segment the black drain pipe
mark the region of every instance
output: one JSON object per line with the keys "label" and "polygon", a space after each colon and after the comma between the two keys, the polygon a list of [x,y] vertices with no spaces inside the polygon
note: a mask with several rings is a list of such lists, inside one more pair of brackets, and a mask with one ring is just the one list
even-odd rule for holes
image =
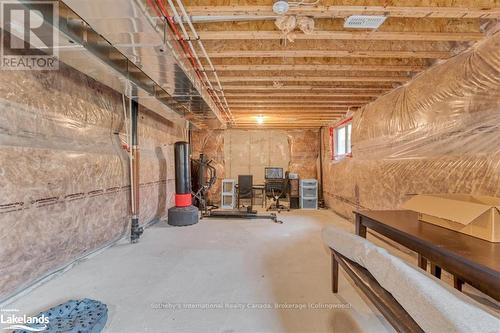
{"label": "black drain pipe", "polygon": [[131,102],[130,114],[131,128],[131,204],[131,210],[132,214],[131,221],[131,242],[136,244],[143,232],[143,228],[139,226],[139,202],[140,198],[139,193],[139,158],[138,135],[137,131],[139,107],[136,97],[132,97]]}

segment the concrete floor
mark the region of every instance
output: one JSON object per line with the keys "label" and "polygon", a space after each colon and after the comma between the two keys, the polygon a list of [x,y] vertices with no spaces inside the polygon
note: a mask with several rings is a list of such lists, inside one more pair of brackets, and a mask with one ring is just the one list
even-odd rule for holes
{"label": "concrete floor", "polygon": [[[320,238],[321,229],[328,224],[334,224],[352,231],[352,225],[328,210],[316,211],[296,211],[280,214],[284,224],[276,224],[268,220],[203,220],[195,226],[177,228],[161,223],[147,229],[138,244],[120,243],[77,265],[65,273],[52,279],[8,306],[30,315],[70,299],[89,298],[100,300],[108,305],[109,317],[105,332],[225,332],[393,332],[392,328],[365,298],[357,292],[344,275],[339,279],[339,294],[335,295],[330,292],[330,257]],[[415,260],[411,255],[392,248],[391,252],[409,260]],[[333,309],[316,309],[320,306]]]}

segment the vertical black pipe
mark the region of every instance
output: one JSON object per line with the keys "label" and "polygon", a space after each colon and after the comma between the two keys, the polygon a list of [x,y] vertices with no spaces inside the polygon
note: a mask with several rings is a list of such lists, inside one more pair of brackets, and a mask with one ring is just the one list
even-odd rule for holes
{"label": "vertical black pipe", "polygon": [[137,98],[133,98],[131,102],[131,142],[132,146],[138,146],[138,136],[137,132],[138,116],[138,103],[136,99]]}
{"label": "vertical black pipe", "polygon": [[131,242],[136,243],[143,232],[143,228],[139,226],[139,199],[140,201],[139,192],[139,153],[138,130],[137,132],[138,124],[138,120],[139,106],[136,98],[132,98],[131,103],[130,117],[131,125],[131,148],[132,156],[131,171],[132,175],[131,188],[132,212],[131,225]]}

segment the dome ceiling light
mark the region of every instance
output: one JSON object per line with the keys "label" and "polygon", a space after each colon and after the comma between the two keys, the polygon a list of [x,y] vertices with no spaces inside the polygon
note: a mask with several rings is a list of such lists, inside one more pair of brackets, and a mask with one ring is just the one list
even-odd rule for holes
{"label": "dome ceiling light", "polygon": [[273,8],[273,12],[278,15],[282,15],[289,11],[289,7],[290,8],[288,1],[284,0],[279,0],[275,1],[272,8]]}

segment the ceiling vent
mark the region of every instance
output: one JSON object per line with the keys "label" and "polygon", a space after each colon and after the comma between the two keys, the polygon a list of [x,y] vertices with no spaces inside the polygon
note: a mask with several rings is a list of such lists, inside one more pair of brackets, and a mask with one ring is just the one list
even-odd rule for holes
{"label": "ceiling vent", "polygon": [[345,21],[344,26],[346,28],[371,29],[377,29],[382,25],[386,18],[386,16],[382,16],[360,15],[353,15],[348,17]]}

